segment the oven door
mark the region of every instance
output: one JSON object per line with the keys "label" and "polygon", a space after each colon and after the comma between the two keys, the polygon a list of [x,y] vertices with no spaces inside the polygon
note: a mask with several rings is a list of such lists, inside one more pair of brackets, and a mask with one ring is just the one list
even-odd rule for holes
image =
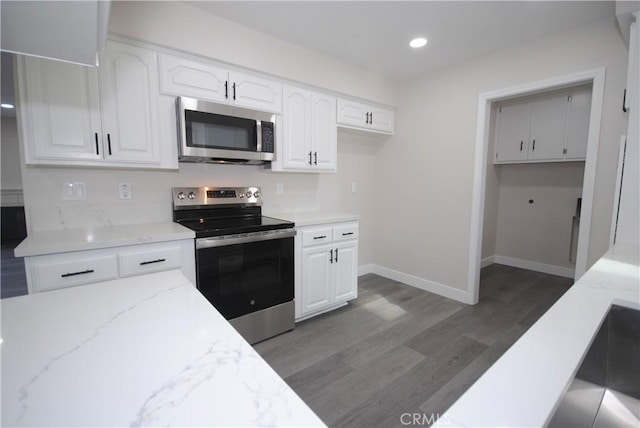
{"label": "oven door", "polygon": [[227,320],[294,300],[294,241],[295,229],[286,229],[259,233],[253,236],[204,238],[196,239],[197,257],[197,285],[199,290]]}

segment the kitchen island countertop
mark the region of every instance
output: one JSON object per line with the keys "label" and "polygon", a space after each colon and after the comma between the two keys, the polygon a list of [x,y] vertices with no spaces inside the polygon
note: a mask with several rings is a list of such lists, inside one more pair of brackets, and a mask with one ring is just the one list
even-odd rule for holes
{"label": "kitchen island countertop", "polygon": [[2,332],[2,426],[118,426],[325,426],[322,422],[254,350],[208,302],[179,271],[168,271],[1,300]]}
{"label": "kitchen island countertop", "polygon": [[443,414],[433,427],[517,427],[542,427],[548,423],[575,374],[594,337],[612,305],[619,305],[640,310],[640,270],[638,244],[625,243],[615,246],[597,262],[474,384]]}
{"label": "kitchen island countertop", "polygon": [[48,254],[125,246],[149,243],[171,241],[183,239],[192,239],[196,236],[193,231],[173,222],[161,222],[157,223],[105,226],[89,228],[82,228],[36,231],[29,233],[28,237],[20,243],[14,252],[16,257],[34,256]]}

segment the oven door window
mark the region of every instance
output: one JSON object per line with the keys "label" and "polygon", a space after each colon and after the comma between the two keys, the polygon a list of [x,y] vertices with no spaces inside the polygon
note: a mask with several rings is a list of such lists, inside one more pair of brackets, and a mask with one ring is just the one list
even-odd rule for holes
{"label": "oven door window", "polygon": [[286,238],[267,241],[202,249],[198,250],[197,256],[198,272],[198,289],[216,308],[228,320],[253,312],[293,300],[294,290],[293,238]]}
{"label": "oven door window", "polygon": [[190,110],[185,110],[186,137],[186,143],[188,147],[246,151],[257,151],[256,123],[255,120],[194,111]]}

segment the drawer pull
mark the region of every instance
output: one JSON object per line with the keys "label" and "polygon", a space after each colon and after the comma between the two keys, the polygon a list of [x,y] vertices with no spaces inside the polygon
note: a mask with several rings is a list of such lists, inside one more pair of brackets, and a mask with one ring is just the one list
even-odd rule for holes
{"label": "drawer pull", "polygon": [[88,269],[88,270],[76,272],[69,273],[63,274],[60,276],[63,278],[80,275],[94,273],[94,270],[92,269]]}
{"label": "drawer pull", "polygon": [[327,236],[325,235],[320,235],[322,236],[317,236],[313,238],[314,240],[327,238]]}
{"label": "drawer pull", "polygon": [[353,232],[348,232],[346,233],[342,233],[342,236],[347,236],[352,235],[355,233]]}
{"label": "drawer pull", "polygon": [[148,261],[139,262],[140,266],[157,263],[165,262],[167,260],[164,258],[159,258],[161,259],[157,259]]}

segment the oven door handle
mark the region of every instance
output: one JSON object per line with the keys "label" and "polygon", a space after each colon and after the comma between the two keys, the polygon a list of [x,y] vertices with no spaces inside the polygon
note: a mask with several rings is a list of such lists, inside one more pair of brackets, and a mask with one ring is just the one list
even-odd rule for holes
{"label": "oven door handle", "polygon": [[281,229],[270,231],[228,236],[205,238],[200,238],[196,239],[196,249],[200,249],[233,245],[257,242],[294,237],[296,234],[296,229]]}

